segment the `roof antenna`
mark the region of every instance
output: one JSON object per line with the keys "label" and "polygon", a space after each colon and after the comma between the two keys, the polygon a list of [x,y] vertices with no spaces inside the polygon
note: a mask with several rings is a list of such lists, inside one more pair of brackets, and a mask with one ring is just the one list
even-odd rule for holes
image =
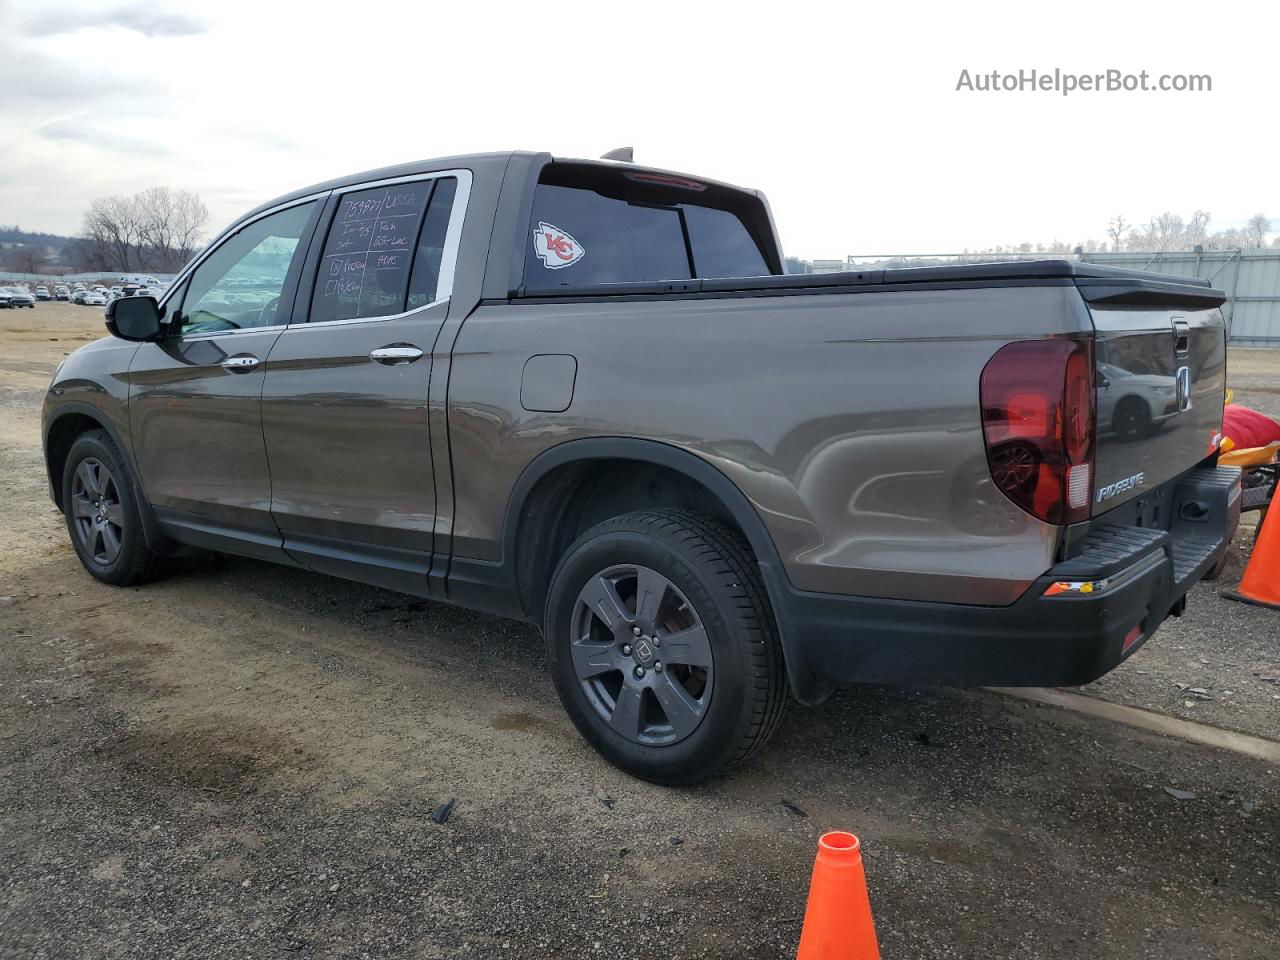
{"label": "roof antenna", "polygon": [[602,155],[601,159],[630,163],[634,162],[633,159],[634,151],[633,147],[627,146],[614,149]]}

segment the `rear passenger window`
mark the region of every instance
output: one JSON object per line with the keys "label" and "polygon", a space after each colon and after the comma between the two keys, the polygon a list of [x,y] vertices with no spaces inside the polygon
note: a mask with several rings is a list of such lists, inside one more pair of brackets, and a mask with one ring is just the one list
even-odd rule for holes
{"label": "rear passenger window", "polygon": [[343,195],[328,233],[312,298],[310,322],[391,316],[435,300],[446,231],[456,182],[452,177],[361,190]]}
{"label": "rear passenger window", "polygon": [[757,242],[736,212],[691,200],[696,191],[666,191],[664,195],[644,186],[636,187],[618,177],[598,188],[542,182],[535,189],[524,275],[525,285],[530,288],[767,275],[771,273]]}

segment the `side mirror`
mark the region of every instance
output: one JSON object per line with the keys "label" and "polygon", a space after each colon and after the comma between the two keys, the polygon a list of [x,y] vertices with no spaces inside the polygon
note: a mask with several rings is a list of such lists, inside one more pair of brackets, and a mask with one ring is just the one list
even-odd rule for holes
{"label": "side mirror", "polygon": [[155,299],[149,296],[120,297],[108,304],[106,311],[106,326],[111,334],[124,340],[143,342],[157,339],[161,331],[162,314]]}

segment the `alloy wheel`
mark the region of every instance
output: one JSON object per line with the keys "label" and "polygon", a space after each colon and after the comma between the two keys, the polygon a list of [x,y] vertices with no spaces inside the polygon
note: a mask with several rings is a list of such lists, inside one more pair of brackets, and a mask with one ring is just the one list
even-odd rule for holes
{"label": "alloy wheel", "polygon": [[713,689],[714,665],[710,640],[701,618],[683,593],[667,578],[651,568],[637,565],[615,565],[591,577],[578,594],[571,620],[570,650],[575,673],[591,706],[613,731],[632,742],[648,746],[668,746],[692,735],[707,714]]}
{"label": "alloy wheel", "polygon": [[123,530],[123,512],[116,480],[106,465],[96,458],[88,457],[80,462],[73,476],[71,494],[72,517],[77,538],[84,551],[95,563],[105,566],[110,565],[120,553]]}

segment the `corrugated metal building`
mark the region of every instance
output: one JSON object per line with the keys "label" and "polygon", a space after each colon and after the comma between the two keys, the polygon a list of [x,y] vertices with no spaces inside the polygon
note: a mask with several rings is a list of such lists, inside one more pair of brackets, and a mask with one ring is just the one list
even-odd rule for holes
{"label": "corrugated metal building", "polygon": [[[1078,258],[1088,262],[1168,274],[1203,278],[1228,295],[1223,310],[1233,343],[1243,346],[1280,347],[1280,248],[1220,250],[1198,252],[1154,252],[1084,253]],[[1039,252],[998,254],[898,254],[852,255],[845,258],[844,270],[923,265],[931,263],[1060,258],[1065,255]],[[837,261],[814,261],[826,265]]]}

